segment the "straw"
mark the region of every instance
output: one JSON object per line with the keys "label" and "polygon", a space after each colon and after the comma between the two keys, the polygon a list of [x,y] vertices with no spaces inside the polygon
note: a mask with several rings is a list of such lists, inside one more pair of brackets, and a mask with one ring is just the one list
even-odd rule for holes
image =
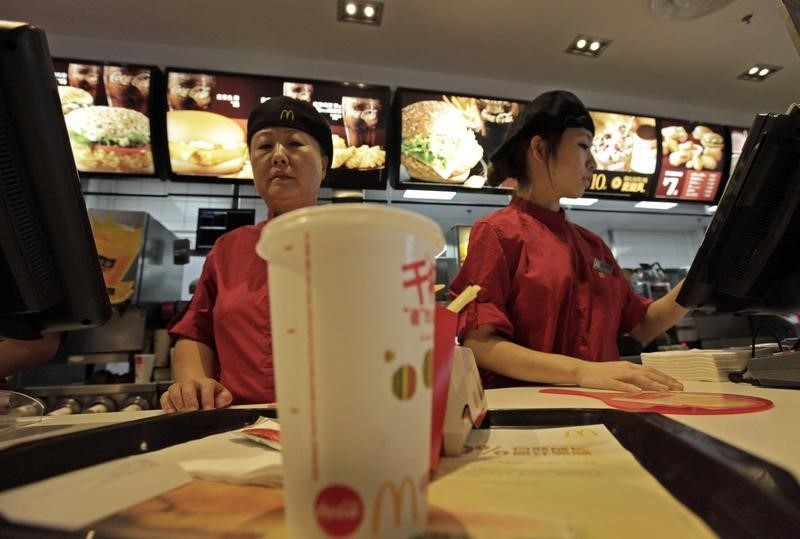
{"label": "straw", "polygon": [[482,288],[478,285],[470,285],[463,290],[446,308],[450,311],[456,313],[460,312],[463,308],[471,302],[476,299],[478,293]]}

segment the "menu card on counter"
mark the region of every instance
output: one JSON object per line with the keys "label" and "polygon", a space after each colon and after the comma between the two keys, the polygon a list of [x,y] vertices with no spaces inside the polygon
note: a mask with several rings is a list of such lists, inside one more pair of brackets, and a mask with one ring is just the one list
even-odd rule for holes
{"label": "menu card on counter", "polygon": [[398,189],[415,189],[480,190],[491,192],[510,193],[515,183],[510,180],[498,186],[488,186],[486,176],[489,157],[502,141],[511,124],[524,106],[524,102],[490,97],[455,95],[440,92],[399,88],[396,93],[395,107],[399,122],[396,128],[399,130],[400,156],[399,172],[392,184]]}
{"label": "menu card on counter", "polygon": [[167,126],[171,171],[185,181],[201,177],[232,181],[250,181],[253,177],[246,140],[247,117],[254,108],[273,96],[284,95],[310,102],[329,122],[332,132],[334,152],[323,187],[354,189],[384,189],[386,185],[385,168],[387,123],[389,114],[389,88],[380,86],[204,71],[204,72],[169,67],[167,71],[166,99],[168,105]]}
{"label": "menu card on counter", "polygon": [[617,197],[636,198],[646,197],[654,180],[658,154],[657,143],[656,120],[652,117],[597,111],[589,111],[596,128],[591,150],[598,165],[586,194],[608,195]]}
{"label": "menu card on counter", "polygon": [[719,125],[672,120],[659,120],[659,126],[662,142],[661,168],[653,198],[681,201],[694,201],[711,202],[717,199],[718,193],[723,182],[723,174],[726,169],[728,157],[730,151],[725,128]]}
{"label": "menu card on counter", "polygon": [[86,173],[121,174],[144,176],[153,176],[155,171],[152,147],[152,128],[150,120],[154,112],[154,97],[151,92],[152,83],[160,74],[157,68],[148,66],[121,64],[107,64],[84,61],[54,59],[55,76],[73,154],[78,171]]}

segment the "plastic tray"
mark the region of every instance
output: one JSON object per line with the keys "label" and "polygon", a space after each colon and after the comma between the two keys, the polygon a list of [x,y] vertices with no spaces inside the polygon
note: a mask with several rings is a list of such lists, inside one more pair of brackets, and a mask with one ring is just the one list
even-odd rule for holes
{"label": "plastic tray", "polygon": [[[524,429],[604,424],[628,451],[678,499],[693,511],[722,537],[800,537],[800,485],[789,472],[663,415],[602,409],[536,409],[532,410],[490,410],[480,428],[520,428]],[[275,417],[275,410],[259,409],[224,409],[154,417],[41,440],[0,451],[0,490],[11,488],[98,463],[155,450],[250,424],[260,416]],[[85,537],[85,531],[72,534],[12,525],[0,521],[0,537]]]}

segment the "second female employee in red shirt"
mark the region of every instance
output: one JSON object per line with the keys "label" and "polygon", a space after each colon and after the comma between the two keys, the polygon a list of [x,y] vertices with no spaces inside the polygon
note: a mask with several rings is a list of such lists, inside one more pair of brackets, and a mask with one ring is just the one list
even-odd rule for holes
{"label": "second female employee in red shirt", "polygon": [[472,283],[482,286],[477,298],[459,316],[459,335],[463,344],[473,350],[486,388],[503,387],[531,383],[566,384],[625,391],[652,390],[682,390],[681,383],[660,371],[619,359],[616,337],[627,333],[642,342],[648,342],[681,319],[688,311],[675,302],[680,285],[655,302],[635,294],[606,244],[597,235],[569,221],[559,203],[561,197],[579,198],[589,186],[596,164],[591,152],[594,126],[588,111],[576,96],[563,90],[543,93],[524,108],[491,160],[489,184],[498,185],[508,178],[516,178],[519,188],[508,206],[476,221],[471,231],[467,258],[450,288],[455,295]]}

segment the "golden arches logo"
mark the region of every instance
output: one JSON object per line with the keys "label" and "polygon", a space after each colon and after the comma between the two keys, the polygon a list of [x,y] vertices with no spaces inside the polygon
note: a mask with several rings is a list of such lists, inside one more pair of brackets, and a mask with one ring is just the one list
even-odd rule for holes
{"label": "golden arches logo", "polygon": [[392,481],[385,481],[381,484],[374,502],[372,516],[372,532],[373,536],[377,536],[381,528],[383,501],[384,497],[387,492],[391,494],[392,503],[392,507],[394,511],[394,519],[395,527],[401,526],[400,525],[404,495],[407,487],[411,497],[411,503],[412,517],[416,521],[418,517],[417,500],[417,494],[413,480],[410,475],[406,475],[397,487]]}
{"label": "golden arches logo", "polygon": [[283,120],[287,120],[294,121],[295,119],[294,111],[293,111],[289,109],[282,109],[280,115],[280,119]]}

